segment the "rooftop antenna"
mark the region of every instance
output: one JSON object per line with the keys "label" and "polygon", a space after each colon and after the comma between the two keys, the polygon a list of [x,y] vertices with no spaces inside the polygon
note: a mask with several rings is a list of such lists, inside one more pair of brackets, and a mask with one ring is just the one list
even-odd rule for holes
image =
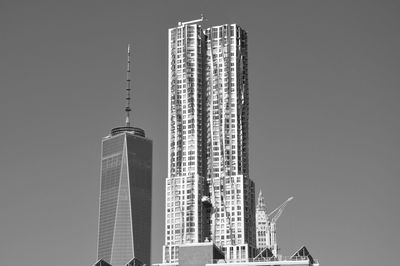
{"label": "rooftop antenna", "polygon": [[[126,115],[126,127],[130,127],[131,124],[130,119],[130,110],[131,112],[130,103],[131,98],[130,96],[131,88],[130,69],[130,44],[128,44],[127,63],[127,71],[126,76],[127,88],[126,86],[127,95],[126,99],[127,101],[125,109]],[[133,120],[132,123],[133,125]]]}

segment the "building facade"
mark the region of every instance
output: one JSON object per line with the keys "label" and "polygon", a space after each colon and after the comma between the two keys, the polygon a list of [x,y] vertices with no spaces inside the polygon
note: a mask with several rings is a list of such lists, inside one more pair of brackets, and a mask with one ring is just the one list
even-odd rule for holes
{"label": "building facade", "polygon": [[261,190],[260,191],[258,197],[257,205],[256,210],[256,219],[257,251],[261,251],[266,248],[270,248],[271,247],[270,242],[270,238],[269,221],[264,197]]}
{"label": "building facade", "polygon": [[206,131],[204,116],[205,88],[204,55],[205,47],[205,37],[200,25],[194,24],[190,25],[183,25],[169,30],[169,88],[168,95],[169,99],[168,124],[168,176],[166,180],[166,197],[165,244],[163,248],[163,255],[164,261],[176,261],[178,257],[178,246],[182,244],[203,242],[209,235],[209,230],[207,224],[207,211],[202,201],[203,196],[207,195],[206,172],[206,145],[205,141]]}
{"label": "building facade", "polygon": [[150,263],[150,249],[151,229],[149,225],[151,221],[152,153],[152,141],[146,138],[143,131],[136,128],[125,128],[124,130],[114,132],[102,140],[101,179],[100,200],[99,228],[98,239],[98,259],[102,259],[114,266],[126,265],[133,258],[137,258],[146,263]]}
{"label": "building facade", "polygon": [[196,21],[178,24],[178,26],[169,30],[168,113],[168,175],[166,181],[166,191],[165,244],[163,248],[163,263],[177,262],[179,255],[179,246],[192,243],[211,241],[221,248],[227,259],[245,259],[255,254],[256,243],[255,224],[255,207],[254,182],[249,178],[248,145],[248,122],[249,108],[247,58],[247,33],[236,24],[216,26],[204,30]]}
{"label": "building facade", "polygon": [[255,255],[256,240],[255,235],[255,199],[254,182],[249,178],[248,141],[249,99],[247,40],[247,33],[236,24],[224,25],[211,27],[205,30],[207,38],[207,58],[206,62],[207,88],[207,152],[207,177],[213,210],[211,216],[211,238],[226,253],[226,259],[244,259]]}

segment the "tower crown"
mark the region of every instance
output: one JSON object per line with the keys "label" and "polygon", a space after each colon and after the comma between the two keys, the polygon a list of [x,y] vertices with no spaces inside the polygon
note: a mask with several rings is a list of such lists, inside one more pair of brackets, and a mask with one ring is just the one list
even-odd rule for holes
{"label": "tower crown", "polygon": [[261,190],[260,191],[258,197],[258,201],[256,209],[257,211],[261,210],[262,211],[266,211],[266,206],[264,197]]}

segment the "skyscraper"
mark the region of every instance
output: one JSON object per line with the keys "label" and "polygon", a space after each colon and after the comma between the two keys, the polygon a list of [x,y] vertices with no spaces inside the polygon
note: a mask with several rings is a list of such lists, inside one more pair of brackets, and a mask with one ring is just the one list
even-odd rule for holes
{"label": "skyscraper", "polygon": [[177,261],[178,245],[186,243],[192,243],[203,242],[209,236],[207,211],[201,197],[207,195],[206,166],[206,147],[205,92],[205,73],[204,69],[205,49],[205,36],[200,26],[196,24],[184,24],[176,28],[169,30],[169,88],[168,95],[169,99],[168,142],[169,151],[168,158],[168,175],[166,181],[166,218],[165,245],[163,249],[163,262]]}
{"label": "skyscraper", "polygon": [[130,81],[130,50],[128,46],[127,90],[126,126],[112,129],[110,134],[102,139],[100,204],[99,217],[98,250],[98,260],[102,259],[114,266],[124,266],[134,259],[139,259],[142,263],[150,264],[151,213],[152,163],[152,141],[146,138],[144,130],[131,126],[130,107],[131,92]]}
{"label": "skyscraper", "polygon": [[222,247],[227,259],[245,259],[255,255],[256,240],[255,235],[255,193],[254,183],[249,177],[248,142],[249,94],[247,63],[248,56],[247,51],[247,33],[240,27],[235,24],[226,25],[216,26],[206,29],[207,51],[207,58],[206,62],[207,68],[207,147],[207,178],[209,186],[210,199],[213,206],[211,217],[211,237],[216,244]]}
{"label": "skyscraper", "polygon": [[260,191],[258,196],[258,200],[256,210],[256,220],[257,242],[257,248],[259,251],[266,248],[270,248],[270,237],[269,222],[267,214],[267,208],[266,210],[265,200],[261,190]]}
{"label": "skyscraper", "polygon": [[168,175],[166,181],[166,203],[165,244],[163,248],[163,263],[178,261],[179,246],[185,244],[212,241],[224,251],[227,259],[245,259],[255,254],[256,241],[255,230],[255,207],[254,182],[249,178],[248,147],[248,104],[247,33],[235,24],[211,27],[205,30],[197,23],[202,20],[179,23],[177,27],[169,29],[169,73],[168,95],[169,99],[168,122]]}

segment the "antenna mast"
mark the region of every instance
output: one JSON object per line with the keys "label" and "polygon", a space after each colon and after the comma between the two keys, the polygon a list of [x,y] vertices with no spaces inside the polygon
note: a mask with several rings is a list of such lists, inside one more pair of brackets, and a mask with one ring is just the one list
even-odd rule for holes
{"label": "antenna mast", "polygon": [[[131,96],[130,98],[131,92],[131,88],[130,69],[130,44],[128,44],[127,63],[127,68],[126,79],[127,85],[126,89],[127,93],[126,99],[127,101],[125,109],[126,115],[126,127],[130,127],[131,126],[130,117],[130,113],[131,109],[130,104]],[[133,120],[132,123],[133,125]]]}

